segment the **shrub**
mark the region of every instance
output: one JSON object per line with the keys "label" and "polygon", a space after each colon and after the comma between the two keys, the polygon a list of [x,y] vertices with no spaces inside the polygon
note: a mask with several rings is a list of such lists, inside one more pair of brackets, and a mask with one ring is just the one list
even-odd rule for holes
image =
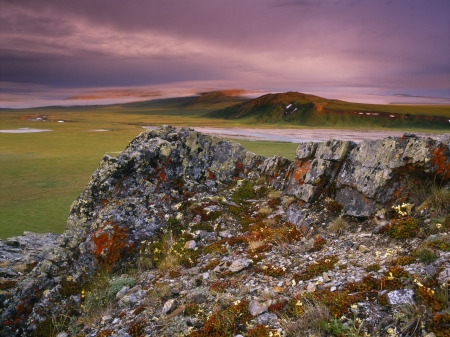
{"label": "shrub", "polygon": [[253,183],[249,180],[243,180],[240,185],[237,189],[232,196],[232,200],[237,204],[245,202],[249,199],[253,199],[256,197],[256,193],[254,189]]}
{"label": "shrub", "polygon": [[438,214],[449,214],[450,212],[450,190],[442,188],[438,188],[436,187],[432,189],[431,194],[429,198],[430,203]]}
{"label": "shrub", "polygon": [[413,256],[414,256],[424,263],[429,263],[433,262],[438,259],[438,256],[431,250],[427,248],[419,248],[413,251]]}
{"label": "shrub", "polygon": [[385,230],[390,237],[397,239],[403,239],[416,237],[419,231],[419,223],[417,219],[411,218],[404,219],[395,219],[391,221],[391,223],[385,226]]}
{"label": "shrub", "polygon": [[335,234],[339,234],[339,235],[346,231],[348,228],[348,223],[341,217],[336,217],[332,222],[330,226],[330,230]]}

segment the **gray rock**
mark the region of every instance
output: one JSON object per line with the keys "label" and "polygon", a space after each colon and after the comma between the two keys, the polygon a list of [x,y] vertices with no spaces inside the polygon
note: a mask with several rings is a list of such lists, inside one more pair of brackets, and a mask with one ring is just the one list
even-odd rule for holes
{"label": "gray rock", "polygon": [[426,265],[424,268],[424,270],[426,274],[427,278],[429,278],[433,277],[436,273],[436,268],[434,266],[430,265]]}
{"label": "gray rock", "polygon": [[250,259],[246,258],[241,258],[233,261],[229,268],[230,271],[234,273],[236,273],[250,266],[252,262]]}
{"label": "gray rock", "polygon": [[194,240],[189,240],[191,241],[187,241],[185,244],[184,248],[187,249],[195,249],[197,244],[196,245],[196,241]]}
{"label": "gray rock", "polygon": [[439,283],[442,284],[444,284],[450,282],[450,266],[447,265],[444,270],[440,272],[437,278]]}
{"label": "gray rock", "polygon": [[269,325],[275,325],[277,322],[278,318],[276,314],[268,313],[263,313],[257,317],[257,320],[258,324]]}
{"label": "gray rock", "polygon": [[121,299],[127,294],[130,288],[129,286],[124,286],[116,295],[116,299],[120,300]]}
{"label": "gray rock", "polygon": [[269,308],[265,305],[260,303],[260,302],[253,300],[251,302],[250,300],[248,311],[249,309],[250,314],[255,317],[267,311],[268,309]]}
{"label": "gray rock", "polygon": [[387,293],[387,300],[390,305],[415,304],[413,297],[415,292],[411,289],[400,289],[402,290],[397,290],[391,291]]}
{"label": "gray rock", "polygon": [[163,314],[168,314],[175,310],[176,306],[176,299],[171,299],[167,301],[166,301],[163,306],[162,311]]}

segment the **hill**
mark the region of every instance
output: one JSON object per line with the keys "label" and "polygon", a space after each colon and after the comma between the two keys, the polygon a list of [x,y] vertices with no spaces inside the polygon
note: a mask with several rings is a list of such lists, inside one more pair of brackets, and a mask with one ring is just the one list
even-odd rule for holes
{"label": "hill", "polygon": [[207,116],[213,118],[236,119],[249,123],[264,123],[291,124],[309,126],[360,127],[378,127],[401,128],[406,126],[417,128],[450,129],[450,106],[406,105],[384,105],[353,103],[337,100],[331,100],[317,96],[294,92],[274,94],[268,94],[252,100],[208,113]]}

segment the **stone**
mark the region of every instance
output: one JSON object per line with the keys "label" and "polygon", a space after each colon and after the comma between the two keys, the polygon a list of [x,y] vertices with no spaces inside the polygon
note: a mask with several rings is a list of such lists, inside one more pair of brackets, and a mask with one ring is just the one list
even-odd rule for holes
{"label": "stone", "polygon": [[191,241],[187,241],[184,246],[185,249],[195,249],[196,247],[196,241],[194,240],[189,240]]}
{"label": "stone", "polygon": [[387,293],[387,302],[391,305],[413,304],[416,302],[413,300],[414,292],[412,289],[400,289],[402,290],[397,290],[391,291]]}
{"label": "stone", "polygon": [[440,272],[437,278],[439,283],[442,284],[449,283],[450,281],[450,266],[447,265],[444,270]]}
{"label": "stone", "polygon": [[267,311],[268,309],[269,308],[265,305],[260,303],[260,302],[253,300],[251,302],[250,300],[248,311],[249,309],[250,314],[255,317]]}
{"label": "stone", "polygon": [[426,265],[424,268],[424,270],[426,274],[427,278],[431,278],[435,275],[437,271],[435,267],[432,265]]}
{"label": "stone", "polygon": [[261,313],[257,318],[257,320],[258,324],[267,325],[265,326],[271,325],[275,325],[277,322],[278,318],[276,314],[268,313]]}
{"label": "stone", "polygon": [[316,288],[315,284],[311,282],[309,282],[307,288],[307,292],[315,292]]}
{"label": "stone", "polygon": [[325,282],[326,283],[331,282],[331,278],[330,278],[328,273],[326,272],[324,272],[322,276],[323,278],[323,282]]}
{"label": "stone", "polygon": [[370,250],[364,245],[359,245],[358,247],[358,251],[362,252],[363,253],[367,252]]}
{"label": "stone", "polygon": [[168,314],[175,310],[176,306],[176,299],[169,299],[169,300],[165,302],[162,309],[162,313],[164,314]]}
{"label": "stone", "polygon": [[119,291],[116,295],[116,299],[120,300],[121,299],[127,294],[130,288],[129,286],[125,286],[120,290]]}
{"label": "stone", "polygon": [[241,258],[233,261],[229,268],[230,271],[234,273],[236,273],[248,267],[249,267],[252,262],[250,259],[246,258]]}

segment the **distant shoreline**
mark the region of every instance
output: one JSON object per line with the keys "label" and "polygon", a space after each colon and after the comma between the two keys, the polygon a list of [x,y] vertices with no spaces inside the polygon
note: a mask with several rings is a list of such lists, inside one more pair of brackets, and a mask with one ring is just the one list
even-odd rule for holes
{"label": "distant shoreline", "polygon": [[[403,135],[404,131],[378,131],[356,130],[326,129],[269,129],[241,128],[225,128],[203,127],[193,127],[193,129],[199,132],[219,137],[236,139],[258,141],[256,140],[289,142],[293,143],[314,142],[321,142],[330,139],[335,139],[349,141],[353,141],[358,143],[364,140],[371,140],[380,139],[388,137],[399,137]],[[418,135],[432,137],[436,135],[424,133],[414,133]],[[155,129],[157,127],[151,126],[142,127],[149,130]]]}

